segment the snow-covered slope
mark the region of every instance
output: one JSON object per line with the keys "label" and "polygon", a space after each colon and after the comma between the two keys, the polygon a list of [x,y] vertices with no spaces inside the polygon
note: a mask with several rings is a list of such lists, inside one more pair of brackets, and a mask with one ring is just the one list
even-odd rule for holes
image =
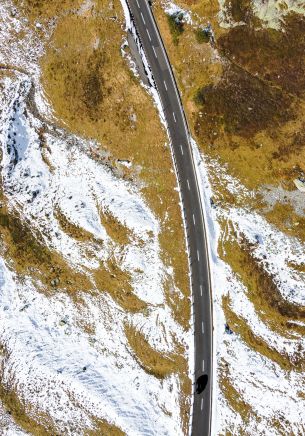
{"label": "snow-covered slope", "polygon": [[[15,271],[17,259],[11,258],[7,249],[8,239],[2,238],[0,269],[0,365],[1,392],[13,393],[19,412],[53,434],[82,434],[89,429],[94,429],[97,421],[109,423],[129,435],[182,435],[180,408],[181,380],[175,372],[159,378],[150,373],[139,360],[126,335],[126,325],[145,336],[151,348],[166,357],[178,353],[188,359],[187,350],[192,338],[175,320],[165,297],[164,285],[168,270],[161,259],[159,239],[160,223],[141,195],[137,184],[123,180],[106,160],[92,158],[92,150],[97,148],[97,143],[76,136],[58,127],[40,87],[39,57],[43,52],[42,38],[36,38],[28,27],[27,21],[11,13],[13,6],[8,0],[0,4],[1,32],[0,64],[6,67],[0,73],[0,140],[2,152],[1,174],[3,195],[3,209],[9,218],[17,219],[29,229],[30,233],[48,253],[72,271],[86,277],[86,290],[77,282],[72,292],[68,281],[53,279],[49,281],[35,275],[36,265],[21,265],[22,273]],[[108,283],[97,283],[95,276],[102,264],[107,269],[110,263],[129,277],[132,295],[146,308],[135,313],[124,310],[108,291]],[[23,434],[14,421],[17,415],[7,415],[12,403],[5,394],[0,400],[0,434]],[[128,243],[120,244],[112,237],[101,219],[105,214],[112,217],[128,233]],[[63,228],[61,217],[86,237],[78,238]],[[16,37],[23,29],[27,35],[28,40]]]}
{"label": "snow-covered slope", "polygon": [[[305,271],[304,239],[300,228],[304,202],[300,192],[296,197],[294,185],[281,196],[275,196],[281,188],[280,167],[276,168],[278,162],[274,160],[275,173],[278,177],[279,186],[273,186],[275,193],[274,202],[289,210],[289,194],[298,199],[298,216],[292,215],[286,232],[268,220],[263,203],[259,204],[260,193],[263,189],[264,179],[257,176],[257,189],[247,189],[237,177],[238,169],[230,164],[234,157],[242,153],[234,142],[239,133],[230,136],[231,121],[234,125],[234,117],[226,119],[226,112],[232,109],[221,93],[241,97],[243,89],[235,84],[214,94],[209,92],[210,87],[217,89],[217,68],[212,66],[218,62],[224,67],[232,63],[242,70],[243,62],[233,56],[225,58],[217,42],[227,29],[237,27],[255,29],[259,28],[258,20],[250,24],[244,22],[238,23],[231,18],[232,10],[238,18],[240,12],[249,9],[255,18],[262,20],[260,24],[263,29],[281,29],[284,35],[287,29],[281,27],[286,18],[299,12],[300,22],[304,22],[304,2],[255,1],[250,2],[234,1],[205,2],[180,0],[174,1],[160,0],[156,8],[161,28],[180,82],[190,123],[197,136],[198,145],[193,140],[193,150],[197,166],[201,192],[205,205],[210,245],[213,282],[215,371],[214,420],[214,433],[222,435],[228,434],[241,435],[303,435],[305,431],[304,409],[305,375],[304,359],[305,341]],[[180,37],[178,45],[174,45],[161,9],[168,14],[182,12],[184,16],[184,32]],[[206,26],[210,20],[216,33],[216,43],[212,47],[193,37],[199,27]],[[255,165],[264,167],[264,156],[268,156],[267,145],[261,139],[257,142],[261,147],[253,161],[253,168],[249,168],[249,176]],[[251,39],[246,34],[235,41],[245,58],[251,57]],[[222,115],[209,132],[198,133],[198,117],[203,124],[208,124],[208,115],[212,117],[218,113]],[[204,100],[213,102],[196,109],[193,97],[203,85]],[[270,45],[276,54],[278,41],[270,39]],[[272,126],[271,130],[277,142],[277,126]],[[241,165],[246,169],[249,162],[243,157]],[[285,150],[283,146],[279,154],[285,162]],[[302,71],[297,58],[295,72]],[[298,153],[295,146],[290,149],[291,154]],[[300,230],[292,232],[297,236],[290,236],[292,227]],[[255,69],[250,72],[259,77],[259,73]],[[253,110],[246,104],[245,112]],[[291,134],[297,132],[296,122]],[[261,81],[270,79],[266,75]],[[226,151],[221,154],[221,146]],[[199,110],[199,117],[194,116]],[[247,102],[247,91],[244,96]],[[199,147],[207,153],[202,153]]]}

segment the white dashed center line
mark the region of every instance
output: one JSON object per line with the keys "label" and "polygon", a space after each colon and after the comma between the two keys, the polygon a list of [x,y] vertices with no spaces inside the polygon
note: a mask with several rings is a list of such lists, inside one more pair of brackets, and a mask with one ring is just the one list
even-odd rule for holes
{"label": "white dashed center line", "polygon": [[157,56],[154,46],[152,46],[155,57],[157,58]]}
{"label": "white dashed center line", "polygon": [[167,86],[165,81],[164,80],[164,84],[166,91],[168,90]]}
{"label": "white dashed center line", "polygon": [[180,147],[182,155],[184,154],[183,149],[181,144]]}
{"label": "white dashed center line", "polygon": [[176,122],[176,119],[174,111],[173,113],[173,117],[175,122]]}
{"label": "white dashed center line", "polygon": [[188,178],[187,181],[188,188],[190,191],[190,186]]}
{"label": "white dashed center line", "polygon": [[151,42],[151,37],[149,33],[148,29],[146,29],[149,39]]}
{"label": "white dashed center line", "polygon": [[202,297],[202,285],[200,285],[200,293]]}
{"label": "white dashed center line", "polygon": [[203,397],[201,400],[201,410],[203,410]]}
{"label": "white dashed center line", "polygon": [[139,0],[136,0],[136,2],[139,9],[140,7],[138,1]]}
{"label": "white dashed center line", "polygon": [[202,334],[204,334],[204,323],[202,321]]}
{"label": "white dashed center line", "polygon": [[146,24],[142,13],[141,11],[141,17],[144,24]]}
{"label": "white dashed center line", "polygon": [[198,262],[200,260],[199,251],[197,249],[197,256]]}
{"label": "white dashed center line", "polygon": [[203,359],[202,362],[202,370],[204,373],[205,364]]}
{"label": "white dashed center line", "polygon": [[194,213],[193,215],[193,220],[194,226],[196,224],[195,219]]}

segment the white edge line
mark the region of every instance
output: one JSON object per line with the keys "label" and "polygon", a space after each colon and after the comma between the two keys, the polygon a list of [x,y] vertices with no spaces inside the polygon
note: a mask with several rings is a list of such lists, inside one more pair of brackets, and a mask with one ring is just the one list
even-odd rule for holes
{"label": "white edge line", "polygon": [[[160,37],[159,31],[156,25],[154,17],[150,8],[147,1],[146,5],[148,10],[148,11],[152,18],[152,22],[159,41],[159,44],[164,54],[165,59],[173,82],[175,85],[176,83],[175,79],[173,75],[172,69],[169,63],[168,57],[165,50],[163,43]],[[179,105],[182,113],[184,114],[184,110],[183,110],[180,97],[177,90],[176,86],[174,86]],[[189,134],[189,130],[186,123],[185,116],[183,116],[183,122],[188,136]]]}
{"label": "white edge line", "polygon": [[[168,66],[171,77],[174,83],[176,83],[173,74],[172,70],[169,64],[168,58],[166,54],[164,46],[159,34],[152,12],[148,4],[147,5],[148,13],[151,15],[153,24],[159,41],[160,46],[164,54],[165,59]],[[212,278],[210,266],[210,260],[211,253],[210,242],[208,238],[204,238],[206,239],[206,245],[208,256],[208,266],[209,279],[211,286],[211,290],[213,289],[212,282]],[[178,99],[179,105],[183,114],[183,121],[188,137],[189,135],[189,130],[186,123],[184,112],[178,92],[176,86],[174,86],[176,95]],[[213,345],[214,339],[212,335],[212,337],[213,365],[213,375],[212,379],[216,380],[216,367],[215,363],[216,361],[215,348]],[[198,185],[198,177],[199,177],[196,166],[194,163],[192,148],[190,148],[192,163],[196,173],[196,180],[197,190],[200,195],[201,192]],[[201,194],[200,196],[202,213],[203,217],[205,234],[207,234],[206,231],[205,220],[206,222],[206,212],[202,205],[203,197]],[[215,387],[216,386],[212,385],[211,406],[211,411],[213,410],[212,407],[213,400],[215,397]],[[185,218],[182,207],[182,213],[184,224],[185,239],[187,242],[187,238],[186,223]],[[172,157],[177,176],[177,182],[179,175],[175,163],[174,152],[172,149]],[[191,397],[192,407],[193,409],[194,393],[194,387],[192,383],[192,395]],[[189,262],[189,276],[191,285],[191,275],[190,258],[188,258]],[[210,426],[213,422],[213,418],[215,417],[215,414],[211,413],[212,417],[210,415]],[[182,197],[180,187],[179,189],[179,193],[181,204],[182,205]],[[211,300],[211,304],[212,314],[213,314],[213,303]],[[212,318],[212,327],[214,331],[214,327],[213,316]],[[121,2],[126,3],[127,0],[121,0]],[[130,20],[130,14],[128,9],[128,17]],[[194,299],[193,293],[191,292],[192,299]],[[190,421],[190,431],[191,429],[191,419]],[[139,8],[138,0],[136,1]],[[191,415],[193,410],[191,409]],[[192,285],[191,288],[192,291]]]}

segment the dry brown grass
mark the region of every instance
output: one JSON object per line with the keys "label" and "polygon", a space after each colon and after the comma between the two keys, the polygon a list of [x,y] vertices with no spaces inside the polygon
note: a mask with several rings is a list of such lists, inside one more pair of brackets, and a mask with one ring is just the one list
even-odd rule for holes
{"label": "dry brown grass", "polygon": [[265,216],[270,223],[273,224],[283,232],[288,235],[298,238],[303,242],[305,242],[305,217],[300,216],[295,213],[294,209],[291,205],[283,204],[277,202],[271,211],[265,213]]}
{"label": "dry brown grass", "polygon": [[[86,138],[95,138],[111,155],[112,163],[118,159],[132,162],[132,169],[125,172],[125,177],[141,184],[144,197],[159,219],[161,227],[160,242],[164,262],[173,268],[172,282],[182,290],[183,298],[171,292],[172,287],[166,287],[166,297],[173,311],[175,318],[186,330],[189,326],[189,286],[188,269],[178,193],[174,190],[176,181],[169,148],[164,145],[167,140],[166,133],[161,126],[157,111],[150,97],[131,73],[125,60],[121,56],[120,48],[124,35],[123,29],[124,19],[119,0],[113,0],[113,8],[107,0],[97,0],[92,8],[83,15],[74,13],[80,2],[71,0],[48,2],[25,0],[16,4],[29,18],[32,25],[38,20],[46,26],[49,19],[56,16],[56,25],[41,63],[43,86],[57,117],[55,121],[59,126]],[[7,222],[4,211],[2,234],[8,249],[7,255],[14,260],[14,269],[21,274],[29,272],[28,267],[32,268],[29,274],[43,282],[45,287],[50,287],[50,281],[54,278],[60,278],[60,289],[73,293],[76,289],[91,292],[94,286],[86,276],[72,271],[60,257],[40,244],[39,236],[32,233],[30,226],[19,219]],[[179,373],[181,384],[181,411],[185,432],[188,424],[189,407],[188,399],[192,388],[187,373],[187,363],[183,357],[184,349],[177,349],[177,355],[164,357],[151,348],[149,358],[139,345],[146,345],[137,333],[134,344],[140,362],[148,369],[162,378],[173,372]],[[134,295],[129,274],[121,270],[114,261],[109,261],[94,272],[94,280],[100,292],[108,292],[123,310],[131,312],[146,311],[147,305]],[[111,215],[106,213],[101,215],[101,221],[112,240],[122,246],[127,243],[135,236]],[[57,217],[63,229],[77,240],[86,242],[87,236],[57,210]],[[52,171],[43,137],[41,142],[43,156]],[[111,432],[113,428],[102,422],[100,432]]]}
{"label": "dry brown grass", "polygon": [[90,282],[85,273],[78,272],[71,268],[63,258],[56,252],[49,249],[43,243],[39,234],[32,231],[30,224],[20,217],[17,213],[13,214],[9,212],[5,207],[2,207],[0,215],[0,234],[5,247],[5,256],[12,262],[15,272],[21,276],[29,274],[43,284],[43,288],[37,287],[43,292],[52,292],[56,289],[51,286],[51,281],[55,279],[59,279],[59,283],[57,287],[64,290],[74,297],[78,291],[89,291],[92,287]]}
{"label": "dry brown grass", "polygon": [[[38,413],[33,411],[31,405],[22,401],[15,391],[0,382],[0,395],[1,401],[5,409],[12,417],[16,424],[22,428],[25,431],[34,436],[59,436],[60,433],[57,431],[53,421],[47,414],[40,412]],[[93,436],[97,435],[106,436],[123,436],[125,433],[115,425],[111,424],[104,420],[93,417],[92,420],[94,428],[83,431],[86,436]],[[73,428],[73,424],[69,427],[73,432],[77,432],[77,430]]]}
{"label": "dry brown grass", "polygon": [[94,239],[92,234],[81,228],[74,223],[62,212],[58,206],[57,205],[54,209],[54,215],[63,231],[69,236],[76,240],[80,241],[81,242],[89,242],[93,240]]}
{"label": "dry brown grass", "polygon": [[105,264],[101,264],[99,269],[95,270],[94,276],[96,284],[99,290],[108,292],[112,297],[125,311],[132,312],[137,312],[145,310],[147,306],[145,302],[140,299],[133,293],[133,289],[131,285],[131,275],[125,271],[121,270],[114,260],[110,260]]}
{"label": "dry brown grass", "polygon": [[255,334],[245,320],[240,316],[236,315],[230,306],[230,297],[223,297],[222,306],[226,319],[231,328],[236,334],[240,336],[241,340],[246,343],[249,348],[264,356],[272,361],[277,363],[283,370],[288,371],[294,370],[300,372],[304,371],[304,363],[302,360],[302,350],[300,349],[299,355],[291,356],[286,353],[281,353],[275,348],[271,346],[261,337]]}
{"label": "dry brown grass", "polygon": [[143,333],[135,328],[131,325],[125,323],[125,333],[135,358],[140,366],[148,373],[160,379],[163,379],[174,372],[179,375],[181,386],[180,406],[182,422],[183,422],[183,430],[186,434],[188,430],[188,425],[190,409],[190,405],[188,399],[191,392],[191,382],[185,370],[186,366],[186,361],[183,355],[183,350],[180,344],[176,344],[175,352],[168,354],[161,353],[152,348],[148,341]]}
{"label": "dry brown grass", "polygon": [[222,391],[230,407],[237,413],[242,416],[246,423],[247,423],[250,417],[254,413],[249,404],[242,399],[242,394],[238,392],[230,382],[231,377],[229,370],[229,365],[224,359],[220,365],[221,372],[220,373],[220,378],[219,382],[222,388]]}
{"label": "dry brown grass", "polygon": [[85,431],[85,436],[124,436],[125,434],[122,430],[113,424],[108,423],[107,421],[94,418],[93,419],[93,423],[95,424],[95,428],[94,429]]}
{"label": "dry brown grass", "polygon": [[47,20],[53,18],[53,17],[63,13],[67,13],[67,11],[73,11],[77,9],[82,4],[82,0],[53,0],[49,1],[41,0],[14,0],[16,7],[22,11],[32,22],[38,19],[43,19]]}
{"label": "dry brown grass", "polygon": [[[162,225],[160,240],[164,262],[173,265],[175,282],[187,298],[189,289],[184,239],[178,193],[173,190],[176,185],[175,175],[171,172],[172,166],[170,150],[164,146],[166,139],[165,131],[160,126],[158,115],[149,97],[131,74],[125,61],[122,57],[119,49],[123,35],[120,25],[124,23],[120,3],[115,0],[113,9],[108,9],[108,3],[103,1],[86,18],[69,14],[60,20],[53,36],[50,46],[42,63],[43,73],[43,84],[57,115],[72,131],[87,137],[94,137],[111,152],[114,158],[131,161],[137,167],[141,169],[139,176],[146,184],[142,191],[147,201],[159,218]],[[112,218],[101,217],[110,235],[120,243],[125,243],[130,236],[119,223],[115,223]],[[185,318],[181,319],[178,312],[177,317],[184,327],[188,329],[188,322]],[[171,307],[176,314],[176,305],[174,301]],[[132,115],[136,117],[136,122],[132,121]],[[117,20],[113,20],[112,16],[117,16]]]}
{"label": "dry brown grass", "polygon": [[129,244],[132,239],[132,233],[128,227],[124,225],[115,217],[109,212],[105,211],[100,213],[101,221],[102,224],[105,228],[108,235],[115,243],[123,246]]}
{"label": "dry brown grass", "polygon": [[295,269],[293,270],[303,273],[305,273],[305,263],[298,264],[294,262],[290,261],[286,264],[290,267],[289,268]]}
{"label": "dry brown grass", "polygon": [[177,358],[181,359],[181,356],[169,355],[164,355],[152,348],[147,340],[144,335],[138,330],[131,326],[126,324],[125,327],[125,333],[128,340],[130,346],[134,353],[134,357],[142,368],[148,373],[158,378],[162,379],[166,377],[172,373],[177,371]]}
{"label": "dry brown grass", "polygon": [[[31,414],[31,406],[24,403],[16,393],[16,392],[6,385],[4,385],[0,377],[0,395],[1,401],[5,409],[12,417],[18,426],[19,426],[25,431],[32,435],[37,436],[53,436],[57,434],[51,422],[51,419],[47,415],[42,413],[35,415]],[[0,373],[1,376],[1,370]]]}
{"label": "dry brown grass", "polygon": [[257,260],[253,254],[253,247],[244,239],[238,240],[234,234],[229,235],[223,243],[220,253],[223,258],[227,261],[246,287],[249,300],[255,305],[256,312],[266,325],[267,325],[274,331],[289,338],[293,338],[296,333],[301,334],[305,333],[304,328],[295,324],[289,322],[295,320],[303,321],[305,318],[305,309],[301,307],[289,302],[283,298],[276,284],[274,279],[265,269],[262,263]]}
{"label": "dry brown grass", "polygon": [[[251,5],[247,0],[242,2],[230,2],[228,14],[245,18],[247,24],[230,29],[220,28],[216,14],[218,7],[217,2],[184,1],[178,2],[182,7],[186,7],[199,14],[198,22],[204,23],[211,22],[216,36],[217,58],[214,49],[210,44],[197,44],[192,27],[186,24],[177,47],[173,44],[164,13],[158,4],[155,9],[162,34],[179,83],[191,128],[201,149],[206,155],[218,159],[221,165],[226,165],[229,173],[241,181],[247,188],[257,190],[264,184],[283,185],[286,189],[293,190],[293,178],[303,174],[305,168],[303,164],[305,151],[303,137],[305,116],[304,83],[304,58],[299,53],[303,50],[305,21],[301,16],[293,15],[286,17],[285,32],[261,28],[249,11]],[[304,240],[304,225],[291,229],[282,225],[282,230],[289,234],[293,234]],[[270,223],[280,224],[282,211],[277,208],[266,215]],[[222,185],[213,187],[222,196]],[[294,214],[294,221],[303,220]],[[287,216],[290,212],[289,207],[285,206]],[[259,201],[256,207],[260,207]]]}
{"label": "dry brown grass", "polygon": [[[288,190],[294,190],[293,179],[305,173],[305,150],[303,137],[305,116],[304,83],[304,50],[304,18],[294,15],[287,18],[284,32],[263,28],[253,15],[250,1],[227,1],[228,15],[236,21],[242,20],[247,24],[230,29],[220,28],[218,20],[219,2],[211,0],[176,0],[179,5],[198,14],[193,16],[197,26],[211,21],[216,38],[215,48],[208,44],[199,44],[195,39],[194,27],[185,25],[176,47],[173,42],[165,15],[160,5],[161,1],[154,2],[154,8],[162,35],[177,79],[192,132],[201,150],[209,157],[215,159],[231,174],[250,190],[257,192],[264,184],[281,185]],[[232,236],[219,248],[223,259],[228,262],[248,290],[248,297],[254,305],[258,316],[274,331],[289,338],[296,338],[305,333],[303,328],[297,326],[290,321],[303,319],[303,310],[284,301],[275,285],[274,278],[267,274],[263,267],[254,257],[251,248]],[[283,369],[300,371],[305,368],[301,360],[302,352],[301,348],[296,356],[281,355],[261,338],[254,335],[246,321],[232,311],[229,300],[224,299],[223,306],[228,322],[234,326],[233,330],[254,350],[280,364]],[[289,206],[277,204],[271,212],[266,213],[267,220],[289,235],[295,236],[304,241],[304,221]],[[222,367],[220,384],[230,406],[247,422],[252,413],[240,394],[231,388],[229,379],[233,376]],[[227,204],[249,206],[247,199],[236,198],[229,193],[220,178],[217,183],[213,174],[211,178],[218,205],[225,208]],[[251,203],[251,208],[263,212],[265,206],[258,195]],[[274,421],[274,428],[279,428],[282,435],[283,427]]]}

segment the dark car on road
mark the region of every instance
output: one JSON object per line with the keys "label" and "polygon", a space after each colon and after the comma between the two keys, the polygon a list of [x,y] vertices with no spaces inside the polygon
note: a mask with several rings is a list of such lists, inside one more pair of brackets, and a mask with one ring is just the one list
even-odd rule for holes
{"label": "dark car on road", "polygon": [[203,392],[207,385],[208,381],[208,375],[206,374],[204,374],[197,378],[196,383],[195,389],[197,394],[201,394]]}

